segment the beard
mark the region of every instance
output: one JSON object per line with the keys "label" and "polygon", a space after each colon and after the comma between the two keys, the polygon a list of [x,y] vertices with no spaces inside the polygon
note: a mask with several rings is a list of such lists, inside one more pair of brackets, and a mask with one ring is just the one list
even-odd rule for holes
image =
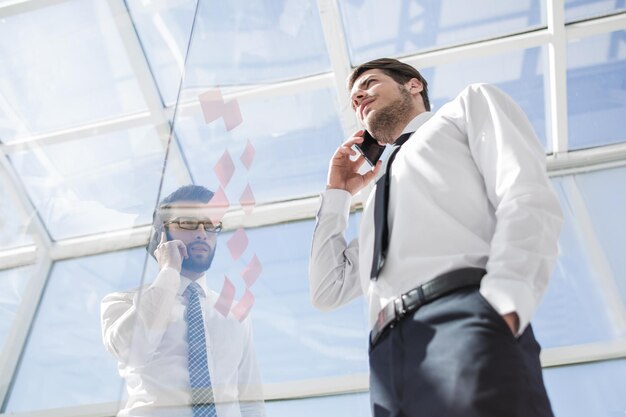
{"label": "beard", "polygon": [[195,254],[192,250],[192,246],[201,244],[202,245],[206,245],[201,243],[195,242],[186,245],[187,248],[188,258],[182,260],[182,269],[193,272],[203,272],[209,269],[215,254],[215,248],[211,248],[207,243],[208,252],[205,257],[204,253],[199,254]]}
{"label": "beard", "polygon": [[411,113],[414,107],[410,93],[401,86],[398,86],[400,94],[399,98],[391,103],[375,112],[368,124],[368,130],[374,138],[383,143],[392,144],[398,138],[390,136],[397,130],[398,126],[406,125],[411,119]]}

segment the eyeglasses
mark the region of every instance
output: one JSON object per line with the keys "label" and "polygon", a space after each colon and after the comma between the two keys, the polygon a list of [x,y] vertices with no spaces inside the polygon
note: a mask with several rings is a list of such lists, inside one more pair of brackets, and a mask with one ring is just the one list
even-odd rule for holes
{"label": "eyeglasses", "polygon": [[204,228],[205,232],[214,233],[219,233],[222,229],[222,223],[220,222],[215,226],[210,220],[194,218],[195,217],[178,217],[163,223],[167,225],[175,223],[182,229],[189,230],[197,230],[200,224],[202,224]]}

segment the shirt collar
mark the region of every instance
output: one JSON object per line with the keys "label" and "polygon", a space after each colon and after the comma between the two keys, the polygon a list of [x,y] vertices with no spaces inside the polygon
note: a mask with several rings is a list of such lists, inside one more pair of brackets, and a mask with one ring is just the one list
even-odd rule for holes
{"label": "shirt collar", "polygon": [[[206,297],[209,293],[208,288],[206,282],[206,275],[203,275],[195,281],[199,285],[201,289],[199,294],[203,297]],[[178,294],[182,296],[190,283],[195,282],[184,275],[180,275],[180,283],[179,287]]]}
{"label": "shirt collar", "polygon": [[429,111],[421,113],[409,122],[403,131],[402,134],[416,131],[432,117],[433,113]]}

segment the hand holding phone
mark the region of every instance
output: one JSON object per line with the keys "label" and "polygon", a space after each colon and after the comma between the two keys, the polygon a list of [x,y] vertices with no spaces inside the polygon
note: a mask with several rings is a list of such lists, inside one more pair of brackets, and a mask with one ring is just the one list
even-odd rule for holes
{"label": "hand holding phone", "polygon": [[364,141],[360,144],[357,143],[354,145],[357,149],[363,156],[366,161],[370,164],[370,166],[374,167],[380,158],[383,153],[385,149],[385,145],[380,145],[376,139],[372,137],[370,133],[366,129],[363,135]]}
{"label": "hand holding phone", "polygon": [[[363,130],[357,132],[340,146],[338,147],[333,156],[330,163],[327,182],[327,189],[338,189],[347,191],[354,195],[358,192],[377,176],[381,166],[381,161],[373,162],[378,156],[374,154],[369,155],[371,158],[370,163],[375,162],[372,168],[363,173],[359,172],[361,167],[365,161],[365,157],[360,157],[355,160],[351,159],[357,154],[357,150],[353,147],[364,142]],[[370,139],[375,142],[375,139]]]}
{"label": "hand holding phone", "polygon": [[166,230],[162,229],[160,242],[155,251],[154,254],[162,270],[163,268],[169,267],[180,272],[182,267],[182,261],[188,257],[186,246],[181,240],[170,240]]}

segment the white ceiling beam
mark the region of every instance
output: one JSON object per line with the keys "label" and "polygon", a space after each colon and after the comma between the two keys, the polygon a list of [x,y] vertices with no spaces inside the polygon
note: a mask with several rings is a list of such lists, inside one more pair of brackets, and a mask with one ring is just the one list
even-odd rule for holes
{"label": "white ceiling beam", "polygon": [[548,101],[547,124],[550,128],[550,137],[552,141],[552,151],[557,158],[568,150],[568,123],[567,100],[567,44],[564,20],[564,0],[547,0],[548,12],[548,31],[551,37],[548,43]]}
{"label": "white ceiling beam", "polygon": [[626,357],[626,339],[622,339],[605,342],[600,342],[553,348],[543,349],[540,355],[541,363],[544,368],[559,366],[589,363],[600,361],[624,358]]}
{"label": "white ceiling beam", "polygon": [[40,258],[41,260],[34,272],[28,278],[28,282],[22,296],[23,303],[21,302],[16,313],[15,318],[7,334],[6,339],[11,343],[5,343],[3,350],[0,353],[0,405],[4,404],[10,389],[14,374],[20,362],[20,358],[24,347],[42,295],[45,287],[52,263],[48,258]]}
{"label": "white ceiling beam", "polygon": [[[334,77],[334,84],[336,92],[340,120],[345,136],[359,129],[356,117],[352,109],[349,95],[346,89],[346,82],[348,77],[352,70],[352,66],[350,60],[349,49],[337,0],[317,0],[318,7],[327,50]],[[343,142],[346,138],[337,138],[338,144]]]}
{"label": "white ceiling beam", "polygon": [[20,247],[7,249],[0,251],[0,270],[19,267],[36,263],[37,258],[37,247],[34,245]]}
{"label": "white ceiling beam", "polygon": [[55,5],[70,1],[71,0],[6,0],[1,2],[0,3],[0,18],[10,17],[19,14],[35,11],[44,7],[54,6]]}
{"label": "white ceiling beam", "polygon": [[621,30],[626,30],[626,12],[625,12],[609,16],[592,19],[580,22],[572,23],[566,25],[566,36],[568,40],[575,40]]}

